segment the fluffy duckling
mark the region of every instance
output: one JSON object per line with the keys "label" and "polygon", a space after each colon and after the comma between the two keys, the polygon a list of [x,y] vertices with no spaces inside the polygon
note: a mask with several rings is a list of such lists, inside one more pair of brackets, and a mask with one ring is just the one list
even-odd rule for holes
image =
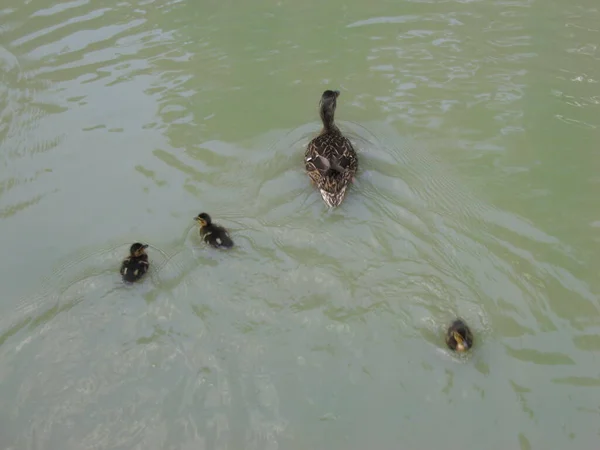
{"label": "fluffy duckling", "polygon": [[231,248],[234,244],[227,231],[224,227],[212,223],[211,217],[206,213],[200,213],[195,219],[200,226],[200,236],[206,243],[216,248],[225,248],[223,249]]}
{"label": "fluffy duckling", "polygon": [[358,157],[349,139],[345,137],[335,123],[334,119],[339,91],[325,90],[322,95],[319,106],[321,120],[323,127],[319,135],[310,141],[305,152],[305,169],[309,177],[319,190],[326,205],[331,208],[339,206],[343,202],[348,186],[353,181],[358,168]]}
{"label": "fluffy duckling", "polygon": [[144,250],[149,246],[138,242],[130,246],[130,255],[123,261],[120,269],[120,273],[124,281],[130,283],[138,281],[145,275],[149,268],[148,256]]}
{"label": "fluffy duckling", "polygon": [[473,336],[468,326],[461,320],[457,318],[450,326],[447,331],[446,338],[446,342],[449,348],[458,352],[465,352],[471,348],[473,344]]}

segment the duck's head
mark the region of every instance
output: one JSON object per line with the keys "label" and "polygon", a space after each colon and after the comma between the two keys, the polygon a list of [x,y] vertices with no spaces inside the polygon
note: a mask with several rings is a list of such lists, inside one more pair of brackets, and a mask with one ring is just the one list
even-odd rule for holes
{"label": "duck's head", "polygon": [[469,345],[465,338],[462,336],[460,332],[456,330],[452,332],[452,335],[456,343],[455,351],[459,352],[464,352],[468,350],[469,349]]}
{"label": "duck's head", "polygon": [[211,224],[211,217],[206,213],[200,213],[195,219],[196,222],[202,227],[207,226]]}
{"label": "duck's head", "polygon": [[141,256],[145,254],[145,249],[149,246],[146,244],[144,244],[137,242],[133,244],[132,244],[130,248],[130,255],[134,257],[137,257]]}
{"label": "duck's head", "polygon": [[324,106],[331,107],[335,110],[337,98],[341,95],[339,90],[325,90],[322,95],[321,98],[319,106],[322,107]]}
{"label": "duck's head", "polygon": [[322,93],[319,105],[321,119],[326,127],[333,124],[333,121],[337,104],[337,99],[340,95],[340,91],[336,90],[327,90]]}
{"label": "duck's head", "polygon": [[458,352],[466,352],[472,347],[473,341],[472,335],[470,330],[466,324],[461,320],[455,320],[450,326],[448,330],[447,337],[447,341],[450,348]]}

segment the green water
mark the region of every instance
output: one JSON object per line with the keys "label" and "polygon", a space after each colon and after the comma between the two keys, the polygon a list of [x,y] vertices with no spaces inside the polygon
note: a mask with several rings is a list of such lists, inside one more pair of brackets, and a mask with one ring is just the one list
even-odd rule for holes
{"label": "green water", "polygon": [[[600,290],[599,133],[600,119],[600,7],[593,0],[437,1],[99,1],[3,0],[0,10],[0,287],[0,450],[163,449],[349,450],[436,449],[594,449],[600,435]],[[317,102],[325,88],[341,89],[336,118],[360,153],[359,179],[340,208],[328,211],[303,172],[303,150],[319,128]],[[119,263],[134,240],[150,243],[151,273],[141,285],[124,287],[118,277]],[[203,210],[231,231],[237,247],[224,254],[201,244],[192,218]],[[443,341],[444,329],[457,315],[466,319],[475,334],[475,351],[463,358],[448,352]]]}

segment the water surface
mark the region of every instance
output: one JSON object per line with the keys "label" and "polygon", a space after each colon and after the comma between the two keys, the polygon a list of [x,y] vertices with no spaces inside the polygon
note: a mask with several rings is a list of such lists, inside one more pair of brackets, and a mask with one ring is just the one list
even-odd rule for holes
{"label": "water surface", "polygon": [[[0,267],[0,449],[434,449],[591,449],[598,442],[600,368],[598,164],[600,11],[592,0],[558,1],[250,2],[235,1],[167,2],[5,0],[0,10],[0,233],[4,236]],[[302,171],[303,147],[320,128],[316,107],[322,90],[340,88],[338,121],[360,152],[359,180],[339,209],[328,211]],[[136,239],[148,243],[153,268],[142,285],[126,287],[119,282],[118,265]],[[192,218],[203,210],[231,231],[237,247],[225,253],[207,249],[199,240]],[[475,333],[476,347],[470,355],[458,358],[444,348],[443,329],[457,316],[465,318]]]}

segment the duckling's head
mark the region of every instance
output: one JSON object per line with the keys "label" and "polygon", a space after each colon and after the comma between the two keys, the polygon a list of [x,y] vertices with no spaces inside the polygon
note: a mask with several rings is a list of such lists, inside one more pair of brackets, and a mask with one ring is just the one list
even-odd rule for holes
{"label": "duckling's head", "polygon": [[468,350],[469,346],[468,344],[461,334],[457,331],[452,331],[452,335],[456,343],[456,347],[455,350],[459,352],[463,352],[467,350]]}
{"label": "duckling's head", "polygon": [[195,219],[196,222],[202,227],[211,225],[211,217],[206,213],[200,213]]}
{"label": "duckling's head", "polygon": [[472,334],[467,325],[461,320],[455,320],[451,325],[448,330],[447,337],[447,342],[449,347],[454,350],[458,352],[466,352],[471,348],[473,343],[473,339]]}
{"label": "duckling's head", "polygon": [[146,244],[144,244],[137,242],[133,244],[132,244],[130,248],[130,252],[131,256],[136,257],[137,257],[141,256],[145,254],[145,249],[149,246]]}
{"label": "duckling's head", "polygon": [[319,105],[320,115],[324,125],[327,126],[332,125],[337,104],[337,98],[340,94],[340,91],[336,90],[327,90],[323,92]]}

